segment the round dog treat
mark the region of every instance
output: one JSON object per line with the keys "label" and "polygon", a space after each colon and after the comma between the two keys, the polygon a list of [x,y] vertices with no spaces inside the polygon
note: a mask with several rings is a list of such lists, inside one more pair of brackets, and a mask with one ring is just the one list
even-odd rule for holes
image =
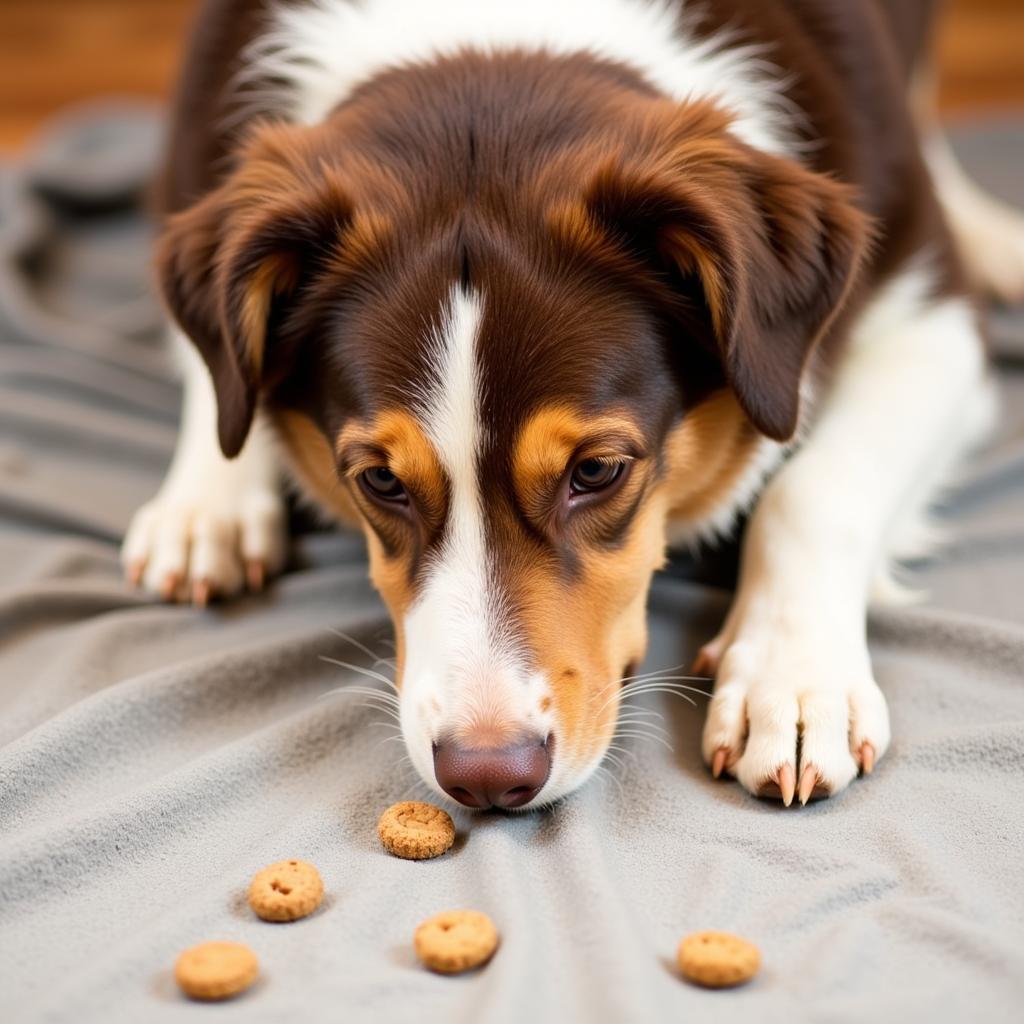
{"label": "round dog treat", "polygon": [[292,921],[306,916],[314,911],[322,900],[324,889],[320,874],[313,865],[299,860],[288,860],[275,863],[257,873],[250,884],[248,899],[253,910],[263,920],[277,922]]}
{"label": "round dog treat", "polygon": [[476,910],[454,910],[441,913],[420,924],[414,935],[414,948],[419,959],[430,969],[440,973],[453,974],[471,970],[487,962],[496,950],[498,943],[498,933],[490,917]]}
{"label": "round dog treat", "polygon": [[174,970],[176,982],[186,995],[197,1000],[222,1000],[235,996],[248,988],[256,979],[259,969],[255,954],[243,944],[232,942],[209,942],[187,949],[177,959]]}
{"label": "round dog treat", "polygon": [[385,811],[378,822],[378,833],[383,845],[391,853],[404,859],[429,859],[443,854],[452,846],[455,836],[455,828],[452,819],[443,809],[424,802],[408,801],[395,804]]}
{"label": "round dog treat", "polygon": [[740,985],[750,980],[759,970],[761,959],[760,952],[753,944],[739,937],[723,932],[707,931],[692,934],[683,939],[678,950],[678,964],[682,974],[689,980],[704,987],[719,988]]}

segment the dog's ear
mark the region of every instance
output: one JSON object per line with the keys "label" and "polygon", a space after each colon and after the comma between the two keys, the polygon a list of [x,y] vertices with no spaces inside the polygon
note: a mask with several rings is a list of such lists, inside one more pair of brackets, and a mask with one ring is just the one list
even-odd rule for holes
{"label": "dog's ear", "polygon": [[346,189],[315,151],[303,129],[274,125],[258,130],[243,147],[236,171],[194,206],[170,218],[158,242],[156,260],[160,288],[172,315],[199,350],[210,371],[218,403],[218,437],[225,456],[234,457],[241,450],[252,423],[274,322],[278,322],[290,298],[294,298],[312,273],[339,249],[342,234],[352,215]]}
{"label": "dog's ear", "polygon": [[798,424],[801,378],[810,353],[841,306],[867,247],[870,221],[854,204],[852,189],[792,161],[754,150],[723,133],[677,143],[667,157],[651,160],[611,160],[595,173],[584,196],[588,215],[630,256],[654,267],[659,281],[682,293],[691,306],[698,304],[710,325],[725,375],[750,421],[764,434],[779,441],[791,438]]}

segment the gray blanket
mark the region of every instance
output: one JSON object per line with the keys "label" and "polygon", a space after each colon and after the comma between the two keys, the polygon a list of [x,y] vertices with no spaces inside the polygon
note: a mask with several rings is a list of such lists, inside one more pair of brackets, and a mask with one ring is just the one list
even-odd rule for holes
{"label": "gray blanket", "polygon": [[[520,816],[455,814],[460,838],[448,856],[423,864],[392,859],[378,847],[374,822],[388,804],[420,793],[389,718],[345,685],[366,682],[318,658],[371,662],[334,628],[386,656],[388,620],[368,584],[361,542],[343,534],[305,532],[297,538],[291,571],[265,595],[206,610],[164,606],[125,587],[118,566],[118,542],[133,509],[157,488],[174,440],[178,397],[158,341],[160,316],[147,286],[147,231],[136,204],[158,135],[155,112],[129,106],[78,112],[58,123],[23,162],[0,173],[0,1018],[10,1021],[463,1021],[763,1021],[1022,1020],[1024,998],[1024,320],[1004,312],[991,318],[1007,407],[1001,436],[972,462],[941,514],[951,536],[945,557],[911,573],[928,602],[871,616],[871,642],[879,680],[890,701],[895,742],[873,777],[835,799],[788,811],[709,778],[697,752],[704,707],[654,695],[645,704],[663,714],[672,749],[630,736],[621,763],[549,812]],[[721,620],[729,593],[682,560],[654,582],[648,668],[684,663]],[[444,979],[416,966],[409,941],[416,923],[440,909],[464,906],[489,912],[503,935],[495,961],[473,976]],[[216,937],[245,941],[261,958],[263,980],[240,1000],[211,1010],[177,994],[169,972],[179,950]],[[679,937],[701,928],[731,929],[757,942],[764,954],[763,974],[744,990],[710,993],[684,984],[672,966]],[[291,856],[318,864],[329,895],[316,915],[295,925],[264,925],[246,909],[245,886],[258,867]],[[1024,130],[1005,122],[962,130],[958,143],[978,177],[1024,204]]]}

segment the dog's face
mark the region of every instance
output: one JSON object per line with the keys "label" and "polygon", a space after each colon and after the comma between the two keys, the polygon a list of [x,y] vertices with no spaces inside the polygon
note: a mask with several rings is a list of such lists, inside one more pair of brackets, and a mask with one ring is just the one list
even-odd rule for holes
{"label": "dog's face", "polygon": [[[571,787],[601,759],[615,720],[618,682],[643,655],[644,601],[651,574],[661,564],[667,506],[665,440],[682,404],[664,341],[655,324],[628,295],[555,278],[524,279],[504,260],[500,246],[468,245],[470,272],[457,282],[436,265],[424,262],[421,281],[391,299],[396,317],[385,324],[371,306],[338,328],[354,345],[340,341],[336,357],[371,400],[356,415],[340,413],[331,437],[338,471],[367,531],[373,578],[395,621],[403,730],[412,761],[427,780],[437,780],[435,754],[448,750],[506,750],[526,744],[545,745],[548,757],[547,799]],[[383,347],[393,354],[387,367],[373,354]]]}
{"label": "dog's face", "polygon": [[721,506],[764,438],[785,439],[796,427],[801,374],[809,352],[840,302],[863,242],[864,224],[841,187],[791,164],[742,148],[715,114],[663,104],[627,146],[583,143],[536,166],[529,176],[489,171],[473,199],[442,165],[411,187],[384,158],[338,145],[345,125],[264,129],[249,142],[231,179],[169,225],[160,250],[161,279],[172,310],[206,357],[218,393],[221,445],[230,456],[242,446],[258,396],[275,419],[300,475],[328,506],[361,522],[368,541],[372,577],[394,619],[403,734],[413,763],[427,783],[472,806],[537,806],[576,788],[601,762],[615,727],[620,684],[645,653],[645,595],[664,557],[666,524],[672,515],[707,516]]}

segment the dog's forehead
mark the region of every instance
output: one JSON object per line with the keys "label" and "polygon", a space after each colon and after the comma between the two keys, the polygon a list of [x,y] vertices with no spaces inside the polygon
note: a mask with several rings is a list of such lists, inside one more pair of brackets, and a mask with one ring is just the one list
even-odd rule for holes
{"label": "dog's forehead", "polygon": [[515,293],[511,288],[491,289],[451,283],[429,308],[410,313],[395,332],[384,327],[363,351],[364,375],[372,380],[371,403],[385,409],[406,409],[434,442],[457,446],[468,435],[470,407],[476,419],[479,451],[510,448],[529,422],[551,407],[570,407],[587,420],[625,412],[642,423],[656,424],[655,411],[670,397],[672,376],[655,331],[644,317],[575,297]]}
{"label": "dog's forehead", "polygon": [[491,291],[453,283],[413,343],[397,347],[407,353],[407,364],[389,378],[390,410],[406,409],[449,472],[455,462],[465,464],[471,450],[475,461],[492,456],[513,455],[526,438],[570,452],[585,435],[617,421],[620,434],[633,436],[655,431],[657,394],[665,391],[665,374],[657,373],[652,363],[660,358],[654,334],[642,317],[628,317],[619,309],[556,301],[553,295],[513,304],[511,289]]}
{"label": "dog's forehead", "polygon": [[654,324],[647,312],[608,281],[602,291],[585,278],[553,272],[534,276],[503,274],[483,281],[477,352],[481,376],[483,413],[490,421],[520,425],[535,409],[554,403],[568,403],[595,415],[649,393],[657,383],[660,342]]}

